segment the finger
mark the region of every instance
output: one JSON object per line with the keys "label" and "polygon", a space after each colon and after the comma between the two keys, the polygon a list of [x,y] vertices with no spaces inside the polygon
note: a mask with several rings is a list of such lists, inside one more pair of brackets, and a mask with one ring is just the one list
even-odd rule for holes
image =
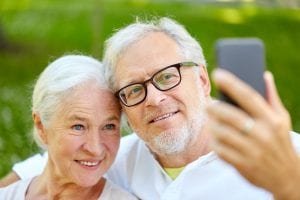
{"label": "finger", "polygon": [[213,103],[207,107],[207,111],[210,116],[221,123],[224,123],[235,128],[235,129],[241,133],[242,133],[246,134],[251,132],[254,125],[254,121],[247,113],[240,109],[234,106],[225,103],[219,102],[215,102],[217,103]]}
{"label": "finger", "polygon": [[212,76],[217,86],[221,90],[229,96],[242,108],[252,116],[257,117],[262,117],[264,118],[270,115],[271,113],[269,106],[263,97],[251,87],[229,72],[221,69],[218,69],[213,72]]}
{"label": "finger", "polygon": [[[216,121],[224,126],[225,125],[234,129],[238,132],[241,137],[245,137],[254,145],[260,146],[260,148],[264,148],[264,146],[268,146],[272,145],[271,141],[273,141],[276,137],[267,125],[260,120],[256,120],[252,119],[249,115],[242,110],[234,106],[225,103],[219,102],[215,102],[217,103],[213,103],[207,107],[207,112],[212,121]],[[279,141],[282,142],[282,140]]]}
{"label": "finger", "polygon": [[251,148],[252,150],[254,144],[247,137],[231,127],[216,120],[211,120],[209,123],[209,127],[208,129],[212,136],[213,140],[219,144],[221,144],[224,146],[240,153],[240,154],[247,155],[251,152]]}
{"label": "finger", "polygon": [[238,149],[233,147],[233,146],[223,142],[222,140],[214,139],[211,143],[211,147],[214,152],[223,160],[237,168],[240,172],[247,171],[248,167],[252,164],[248,162],[252,162],[250,158],[249,160],[248,152],[251,152],[251,148],[250,150],[244,150],[244,147],[242,147],[242,150],[238,150]]}
{"label": "finger", "polygon": [[270,119],[271,124],[275,127],[274,131],[278,131],[282,129],[281,134],[276,134],[275,136],[279,137],[282,141],[287,141],[287,145],[291,142],[289,140],[285,140],[286,136],[287,135],[288,135],[291,128],[291,121],[290,116],[288,112],[284,106],[278,94],[274,80],[272,73],[267,71],[264,75],[265,82],[266,84],[266,88],[267,100],[276,115],[273,115]]}
{"label": "finger", "polygon": [[238,152],[231,148],[221,143],[214,141],[211,146],[213,150],[220,158],[233,165],[237,167],[238,166],[242,167],[240,166],[244,163],[244,156],[242,155]]}
{"label": "finger", "polygon": [[281,100],[278,94],[275,84],[273,76],[271,72],[268,71],[264,73],[264,77],[266,86],[266,94],[268,103],[269,103],[274,110],[278,112],[282,112],[286,110],[285,109]]}

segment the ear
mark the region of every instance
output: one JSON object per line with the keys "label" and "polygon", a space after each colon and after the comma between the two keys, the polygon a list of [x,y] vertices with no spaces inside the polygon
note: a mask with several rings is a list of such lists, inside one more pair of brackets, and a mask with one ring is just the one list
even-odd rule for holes
{"label": "ear", "polygon": [[131,130],[132,128],[128,120],[127,121],[127,125]]}
{"label": "ear", "polygon": [[124,109],[125,107],[124,108],[122,104],[122,123],[121,121],[122,125],[124,125],[126,129],[131,129],[132,131],[132,128],[125,113]]}
{"label": "ear", "polygon": [[34,125],[38,133],[38,134],[42,140],[42,142],[46,145],[48,144],[48,140],[46,131],[44,126],[41,120],[41,118],[39,114],[35,112],[32,113],[32,114]]}
{"label": "ear", "polygon": [[207,70],[207,67],[203,65],[198,66],[200,67],[200,78],[203,84],[204,91],[206,96],[210,96],[211,90],[211,85],[209,77]]}

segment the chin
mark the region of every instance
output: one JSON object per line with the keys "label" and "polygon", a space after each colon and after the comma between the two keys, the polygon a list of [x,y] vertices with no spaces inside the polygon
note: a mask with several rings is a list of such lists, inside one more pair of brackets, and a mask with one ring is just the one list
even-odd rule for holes
{"label": "chin", "polygon": [[95,185],[101,180],[102,176],[98,174],[89,174],[89,175],[82,173],[84,174],[78,174],[75,179],[73,179],[75,184],[76,184],[81,187],[90,187]]}
{"label": "chin", "polygon": [[152,144],[151,146],[153,151],[159,155],[174,155],[182,152],[185,151],[186,147],[190,142],[192,136],[189,131],[184,127],[183,127],[176,129],[172,129],[171,131],[167,131],[161,132],[158,136],[153,139]]}
{"label": "chin", "polygon": [[102,178],[97,179],[93,178],[89,179],[83,178],[78,182],[77,181],[77,185],[81,186],[82,187],[91,187],[97,184],[101,179]]}

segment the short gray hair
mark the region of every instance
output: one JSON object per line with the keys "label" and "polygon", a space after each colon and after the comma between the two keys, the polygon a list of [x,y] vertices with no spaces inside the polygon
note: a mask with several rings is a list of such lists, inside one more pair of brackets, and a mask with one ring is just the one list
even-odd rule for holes
{"label": "short gray hair", "polygon": [[[89,81],[93,81],[99,88],[108,89],[108,87],[105,81],[102,64],[94,58],[82,55],[66,55],[57,59],[48,65],[38,78],[34,87],[32,98],[32,112],[38,113],[44,126],[47,126],[51,118],[63,99],[67,97],[70,92],[76,87],[84,84]],[[39,146],[45,148],[39,135],[35,127],[34,126],[33,135],[35,140]]]}
{"label": "short gray hair", "polygon": [[178,45],[183,57],[186,59],[206,66],[206,63],[201,46],[187,31],[184,27],[175,21],[167,17],[163,17],[163,18],[142,22],[137,19],[135,23],[129,25],[124,28],[119,30],[106,41],[105,46],[103,62],[105,73],[105,77],[110,88],[115,91],[116,90],[115,79],[114,74],[115,76],[116,65],[122,54],[131,44],[138,41],[144,37],[148,34],[154,32],[160,32],[164,33],[175,41]]}

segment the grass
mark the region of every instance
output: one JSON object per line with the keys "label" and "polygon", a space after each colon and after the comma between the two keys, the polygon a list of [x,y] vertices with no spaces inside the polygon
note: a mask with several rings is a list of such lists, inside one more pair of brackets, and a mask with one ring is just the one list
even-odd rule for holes
{"label": "grass", "polygon": [[111,35],[114,30],[132,22],[135,16],[147,17],[154,15],[171,16],[186,26],[189,31],[201,42],[208,62],[209,72],[215,67],[214,44],[217,39],[223,37],[260,37],[265,43],[268,69],[274,73],[281,96],[292,117],[294,130],[300,131],[300,100],[297,91],[300,81],[298,77],[300,70],[297,66],[300,62],[299,52],[300,44],[300,10],[282,9],[257,8],[250,6],[226,7],[216,7],[199,4],[175,3],[149,3],[149,1],[124,1],[120,2],[92,0],[55,1],[21,0],[18,4],[8,0],[4,0],[0,5],[0,24],[5,31],[5,37],[8,42],[7,48],[0,50],[0,132],[0,156],[2,160],[0,166],[0,177],[7,173],[15,162],[22,160],[39,151],[31,138],[31,131],[32,127],[30,109],[30,97],[33,83],[37,76],[49,62],[67,52],[79,52],[101,58],[104,39]]}

